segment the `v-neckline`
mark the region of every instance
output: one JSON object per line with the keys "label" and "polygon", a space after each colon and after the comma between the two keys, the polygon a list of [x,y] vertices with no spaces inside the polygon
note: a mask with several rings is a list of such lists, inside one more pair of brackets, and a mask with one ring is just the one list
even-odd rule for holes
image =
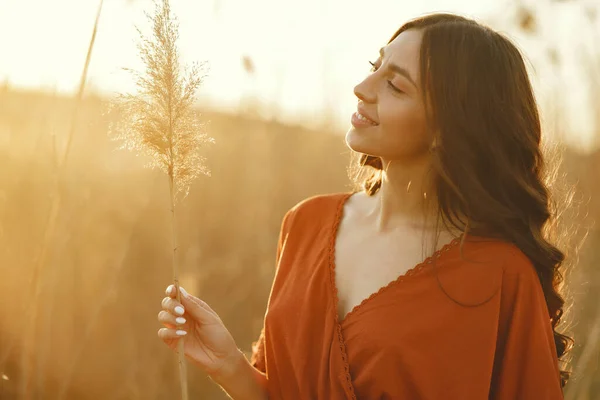
{"label": "v-neckline", "polygon": [[336,317],[336,323],[341,326],[368,303],[372,301],[383,292],[393,287],[401,282],[414,276],[428,265],[438,258],[445,252],[459,243],[462,236],[456,237],[426,258],[409,269],[407,271],[369,295],[356,305],[340,320],[339,315],[339,302],[338,289],[335,277],[336,269],[336,259],[335,255],[338,236],[338,229],[344,215],[344,207],[348,200],[355,192],[351,192],[344,194],[341,199],[337,209],[331,234],[329,254],[331,278],[334,304],[334,309]]}
{"label": "v-neckline", "polygon": [[344,337],[343,336],[342,325],[359,310],[379,296],[384,291],[392,287],[402,281],[414,275],[420,270],[440,257],[441,254],[449,250],[460,242],[463,235],[455,238],[421,262],[416,265],[366,298],[357,305],[340,320],[338,308],[338,291],[335,276],[335,269],[336,265],[335,254],[339,226],[342,220],[344,211],[344,207],[347,201],[355,192],[348,192],[343,195],[338,204],[330,236],[329,251],[329,265],[331,292],[333,297],[333,315],[339,345],[344,368],[345,386],[346,391],[351,400],[357,399],[354,389],[350,372]]}

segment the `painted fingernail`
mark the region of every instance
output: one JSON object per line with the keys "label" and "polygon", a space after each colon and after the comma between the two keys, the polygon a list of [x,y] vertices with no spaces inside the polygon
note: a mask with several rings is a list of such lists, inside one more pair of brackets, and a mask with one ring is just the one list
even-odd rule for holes
{"label": "painted fingernail", "polygon": [[176,335],[181,336],[183,336],[187,334],[187,332],[183,330],[177,330],[176,333]]}
{"label": "painted fingernail", "polygon": [[183,287],[180,286],[179,288],[182,294],[186,297],[188,296],[188,294]]}
{"label": "painted fingernail", "polygon": [[174,309],[177,314],[182,315],[183,315],[185,311],[184,312],[184,308],[180,306],[176,306]]}
{"label": "painted fingernail", "polygon": [[186,321],[186,319],[182,317],[177,317],[176,319],[176,323],[179,324],[184,324]]}
{"label": "painted fingernail", "polygon": [[173,285],[169,285],[166,290],[166,292],[165,290],[166,295],[171,295],[171,294],[173,291],[174,287]]}

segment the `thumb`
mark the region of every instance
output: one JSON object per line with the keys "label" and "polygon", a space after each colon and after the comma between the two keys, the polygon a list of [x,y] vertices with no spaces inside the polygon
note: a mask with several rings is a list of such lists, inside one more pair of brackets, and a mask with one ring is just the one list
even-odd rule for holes
{"label": "thumb", "polygon": [[181,294],[181,302],[185,309],[192,317],[200,322],[206,323],[213,322],[217,319],[219,319],[218,315],[209,307],[207,303],[196,297],[187,293],[183,287],[179,287]]}

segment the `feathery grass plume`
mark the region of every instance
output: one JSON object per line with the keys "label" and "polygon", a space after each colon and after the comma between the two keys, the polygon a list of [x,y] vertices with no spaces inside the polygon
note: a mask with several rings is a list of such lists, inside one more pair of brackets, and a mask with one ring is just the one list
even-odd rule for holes
{"label": "feathery grass plume", "polygon": [[[120,115],[120,119],[110,127],[110,133],[115,140],[123,141],[121,148],[132,150],[139,154],[149,156],[149,166],[158,168],[167,174],[170,192],[173,251],[172,263],[174,284],[177,288],[177,298],[180,299],[177,251],[178,244],[176,224],[175,206],[178,194],[187,195],[192,181],[200,174],[210,175],[208,169],[204,166],[205,158],[200,155],[199,150],[202,146],[215,141],[202,132],[202,126],[193,107],[196,92],[205,77],[200,75],[200,67],[196,63],[189,70],[180,68],[179,53],[176,43],[178,39],[178,24],[172,12],[168,0],[154,0],[155,10],[153,16],[145,14],[152,26],[152,37],[146,37],[137,29],[140,39],[138,46],[139,54],[145,66],[144,74],[127,68],[134,78],[138,92],[134,94],[119,94],[112,106]],[[183,400],[188,399],[183,344],[184,339],[180,339],[178,348],[180,380]]]}

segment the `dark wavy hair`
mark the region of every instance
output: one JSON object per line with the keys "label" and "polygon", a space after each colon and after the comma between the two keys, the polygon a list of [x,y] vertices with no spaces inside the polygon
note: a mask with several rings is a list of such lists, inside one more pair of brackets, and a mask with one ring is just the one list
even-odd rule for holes
{"label": "dark wavy hair", "polygon": [[[409,21],[394,34],[389,43],[405,30],[416,29],[423,32],[420,53],[420,76],[428,125],[437,146],[431,150],[433,179],[437,200],[434,206],[440,219],[446,225],[481,236],[499,238],[516,245],[533,262],[542,286],[553,329],[557,353],[563,364],[568,364],[565,355],[573,345],[572,338],[557,332],[556,328],[561,319],[565,302],[560,292],[563,280],[562,267],[566,255],[550,242],[556,214],[556,204],[550,194],[552,174],[548,173],[541,143],[541,122],[536,102],[523,58],[518,49],[503,35],[470,19],[450,14],[432,14]],[[380,189],[382,181],[382,159],[361,153],[358,167],[363,173],[357,178],[362,189],[371,197]],[[561,386],[565,385],[571,372],[561,369]]]}

